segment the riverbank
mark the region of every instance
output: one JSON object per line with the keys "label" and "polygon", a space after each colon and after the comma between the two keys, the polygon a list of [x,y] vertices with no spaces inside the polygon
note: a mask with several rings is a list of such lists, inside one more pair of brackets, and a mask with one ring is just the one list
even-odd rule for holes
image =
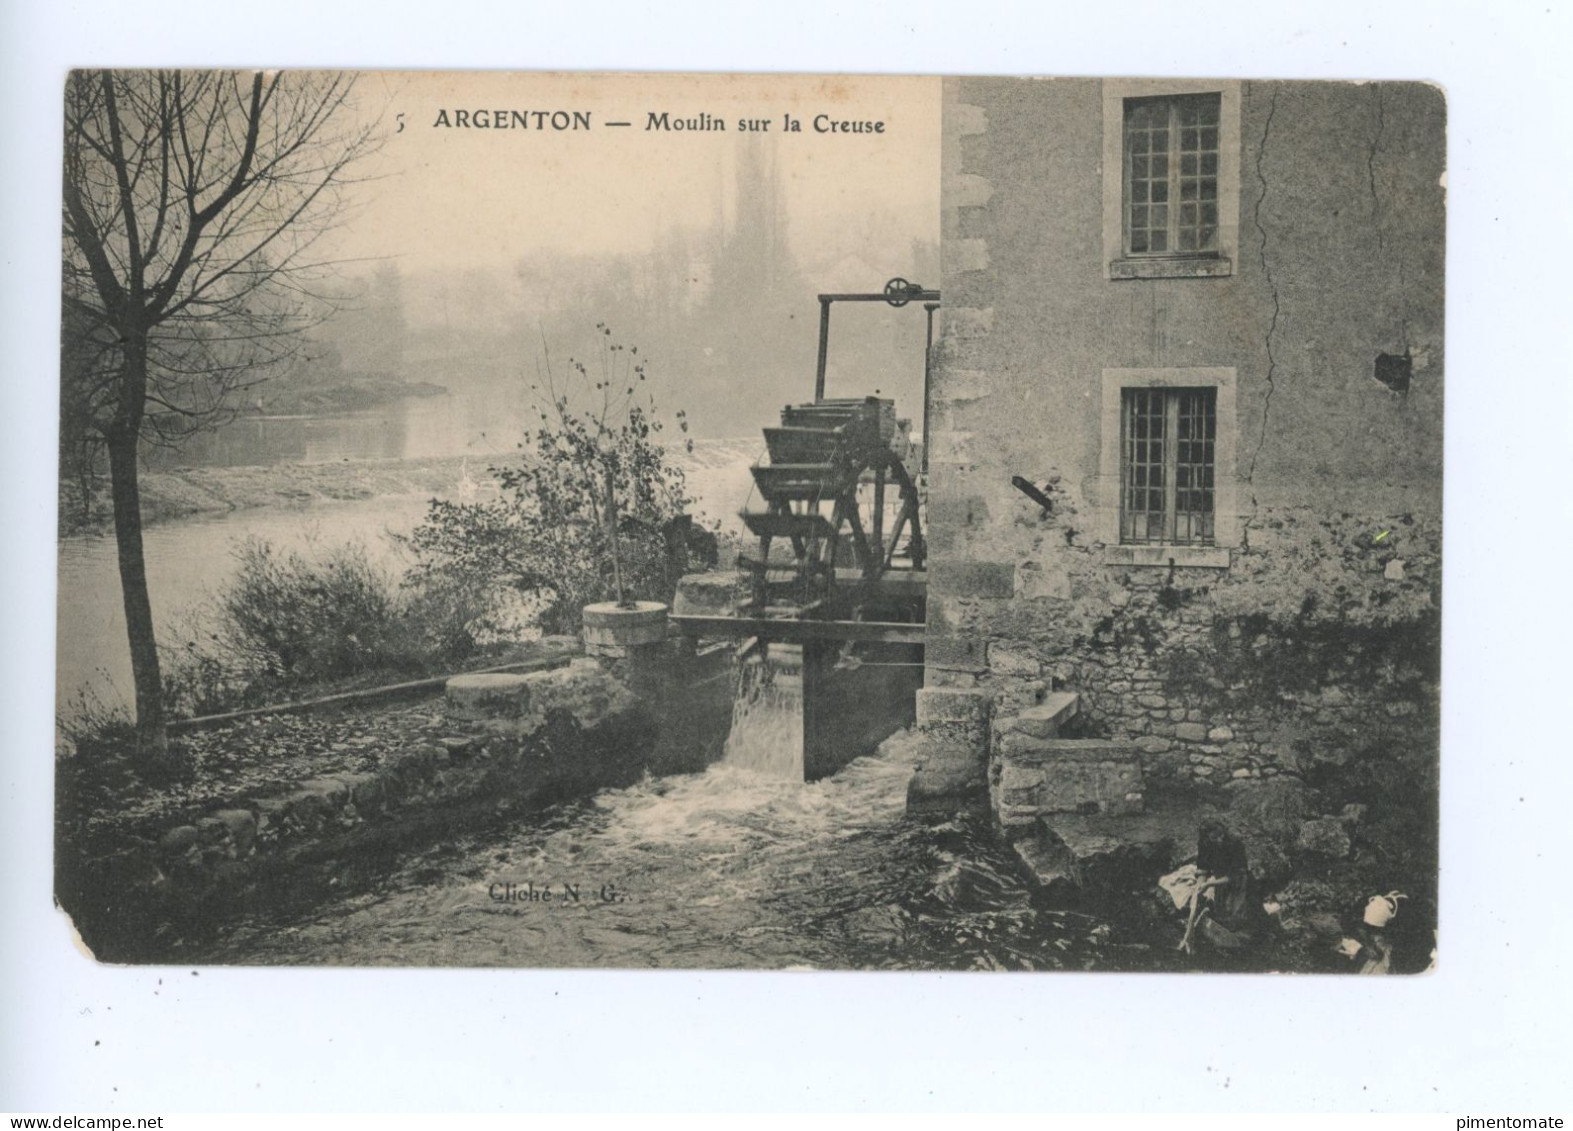
{"label": "riverbank", "polygon": [[[258,465],[144,468],[139,476],[144,527],[265,507],[304,508],[319,504],[364,501],[381,497],[436,496],[461,499],[473,493],[484,494],[493,487],[489,467],[517,457],[509,455],[346,458],[329,462],[283,462]],[[698,511],[725,523],[746,497],[749,483],[747,470],[760,444],[755,437],[697,440],[691,453],[676,447],[671,455],[687,476],[689,493],[698,499]],[[101,478],[85,501],[79,482],[61,481],[58,494],[59,537],[104,532],[112,527],[112,507],[107,478]]]}
{"label": "riverbank", "polygon": [[[144,526],[259,507],[305,507],[321,503],[365,500],[383,496],[452,495],[491,483],[485,462],[462,457],[433,458],[345,460],[329,463],[281,463],[261,466],[176,468],[165,470],[143,469],[140,480]],[[92,533],[108,529],[113,521],[108,479],[98,483],[85,502],[78,484],[63,481],[59,494],[59,536]]]}
{"label": "riverbank", "polygon": [[181,738],[194,769],[185,782],[157,787],[115,771],[101,751],[69,754],[57,763],[61,782],[57,863],[57,896],[98,958],[111,961],[149,961],[181,937],[211,931],[228,909],[258,910],[281,898],[297,901],[311,889],[336,887],[355,859],[384,857],[404,847],[422,847],[459,827],[473,827],[511,811],[638,778],[655,733],[647,710],[593,661],[572,659],[577,649],[542,647],[530,673],[514,676],[528,689],[534,714],[502,725],[480,720],[450,700],[428,698],[408,705],[353,702],[307,713],[263,714]]}

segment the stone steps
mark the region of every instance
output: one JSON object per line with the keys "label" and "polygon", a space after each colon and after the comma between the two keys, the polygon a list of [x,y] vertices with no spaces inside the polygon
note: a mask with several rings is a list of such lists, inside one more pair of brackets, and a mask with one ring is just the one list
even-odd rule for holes
{"label": "stone steps", "polygon": [[1048,694],[1042,703],[997,721],[990,773],[990,796],[997,819],[1008,833],[1031,827],[1040,817],[1058,814],[1098,814],[1114,816],[1138,813],[1143,809],[1144,789],[1139,749],[1131,742],[1060,737],[1061,728],[1078,714],[1081,702],[1076,692],[1062,691]]}

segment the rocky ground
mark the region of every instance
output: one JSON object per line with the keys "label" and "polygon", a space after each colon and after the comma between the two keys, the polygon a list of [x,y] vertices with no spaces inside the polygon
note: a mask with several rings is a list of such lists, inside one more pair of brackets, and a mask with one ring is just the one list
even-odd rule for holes
{"label": "rocky ground", "polygon": [[240,799],[287,788],[327,774],[369,772],[413,745],[438,742],[452,730],[443,715],[440,696],[409,703],[370,702],[329,711],[257,715],[225,726],[178,736],[173,741],[188,769],[175,780],[152,784],[134,774],[119,758],[97,758],[93,767],[62,764],[62,774],[72,776],[81,791],[80,827],[87,845],[153,836],[188,815],[222,807]]}
{"label": "rocky ground", "polygon": [[[411,747],[437,743],[453,733],[438,685],[417,699],[372,696],[308,710],[263,711],[219,725],[179,730],[170,738],[175,769],[159,780],[135,772],[129,760],[130,735],[110,731],[76,742],[63,738],[57,758],[61,822],[70,826],[73,840],[87,847],[154,835],[179,819],[266,792],[279,791],[323,775],[370,772]],[[576,651],[576,643],[566,638],[548,638],[490,658],[490,665],[551,660],[553,656]]]}

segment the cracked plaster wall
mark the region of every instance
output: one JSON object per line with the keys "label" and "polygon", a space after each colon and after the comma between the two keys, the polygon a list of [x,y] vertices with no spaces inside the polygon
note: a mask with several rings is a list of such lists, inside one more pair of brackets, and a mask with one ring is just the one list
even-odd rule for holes
{"label": "cracked plaster wall", "polygon": [[[1058,685],[1081,690],[1093,730],[1141,739],[1156,768],[1211,779],[1278,772],[1305,756],[1342,758],[1373,715],[1414,732],[1413,715],[1435,716],[1433,632],[1440,598],[1445,105],[1441,91],[1419,84],[1241,83],[1240,250],[1229,277],[1108,281],[1103,262],[1102,83],[1098,80],[947,79],[944,167],[945,302],[931,401],[929,684],[988,687],[1005,713]],[[1107,562],[1099,513],[1100,380],[1105,368],[1234,367],[1237,376],[1239,542],[1228,570],[1121,566]],[[1410,353],[1414,380],[1401,394],[1374,379],[1376,355]],[[1271,687],[1230,653],[1291,658]],[[1013,474],[1047,487],[1056,505],[1049,515],[1009,484]],[[1295,649],[1316,651],[1303,670],[1331,691],[1293,687]]]}

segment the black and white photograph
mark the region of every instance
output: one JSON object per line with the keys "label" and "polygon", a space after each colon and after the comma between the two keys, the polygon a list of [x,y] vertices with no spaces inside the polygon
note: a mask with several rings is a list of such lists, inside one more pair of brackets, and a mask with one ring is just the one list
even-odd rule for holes
{"label": "black and white photograph", "polygon": [[1268,80],[79,69],[64,82],[55,789],[55,898],[96,960],[131,964],[1414,975],[1437,964],[1447,97],[1432,83]]}
{"label": "black and white photograph", "polygon": [[727,1113],[849,1112],[909,1128],[960,1113],[1055,1129],[1381,1122],[1435,1131],[1567,1126],[1567,727],[1568,389],[1556,192],[1573,174],[1560,127],[1571,12],[1543,3],[1029,5],[1003,0],[748,5],[307,3],[18,4],[0,7],[1,544],[0,1123],[179,1130],[299,1119],[400,1128],[440,1118],[550,1127],[589,1111]]}

